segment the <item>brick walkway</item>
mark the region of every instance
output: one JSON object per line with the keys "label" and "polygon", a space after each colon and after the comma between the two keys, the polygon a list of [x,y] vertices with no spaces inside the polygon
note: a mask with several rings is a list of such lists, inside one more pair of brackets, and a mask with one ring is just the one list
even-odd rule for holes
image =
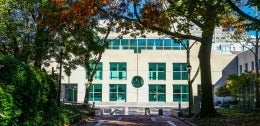
{"label": "brick walkway", "polygon": [[171,116],[167,116],[163,115],[164,116],[156,115],[115,115],[109,116],[111,115],[107,115],[100,117],[96,117],[92,119],[81,125],[79,126],[190,126],[190,125],[178,119]]}

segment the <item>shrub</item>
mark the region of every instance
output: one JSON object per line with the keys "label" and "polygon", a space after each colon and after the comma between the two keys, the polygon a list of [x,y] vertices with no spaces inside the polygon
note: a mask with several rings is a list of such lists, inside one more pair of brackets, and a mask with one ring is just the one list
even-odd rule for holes
{"label": "shrub", "polygon": [[[59,111],[57,104],[57,86],[52,79],[48,76],[46,72],[35,69],[29,66],[24,64],[13,58],[8,56],[0,56],[0,83],[1,93],[5,95],[0,96],[1,97],[0,108],[0,114],[2,110],[6,115],[4,125],[7,125],[11,123],[11,125],[17,124],[18,125],[31,125],[29,126],[38,125],[42,125],[46,122],[51,121],[53,125],[58,124],[58,119],[57,115]],[[9,116],[8,112],[9,113],[13,113],[15,114],[13,116]],[[12,120],[11,122],[7,120]]]}
{"label": "shrub", "polygon": [[14,119],[21,114],[21,110],[18,108],[17,107],[14,103],[12,96],[8,93],[4,92],[4,91],[0,86],[0,115],[1,113],[0,118],[0,125],[3,126],[7,125],[11,125]]}

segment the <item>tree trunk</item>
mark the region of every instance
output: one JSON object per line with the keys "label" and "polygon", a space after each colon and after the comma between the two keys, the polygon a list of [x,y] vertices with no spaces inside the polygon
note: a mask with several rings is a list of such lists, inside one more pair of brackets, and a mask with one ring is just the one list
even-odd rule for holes
{"label": "tree trunk", "polygon": [[258,54],[258,45],[259,41],[258,30],[256,32],[256,42],[255,46],[256,44],[255,49],[255,66],[256,70],[255,79],[255,97],[256,99],[255,108],[260,108],[260,101],[259,82],[260,78],[259,77],[259,69]]}
{"label": "tree trunk", "polygon": [[[46,34],[44,34],[44,29],[42,28],[37,28],[36,35],[35,46],[34,50],[35,48],[34,59],[34,66],[37,68],[41,69],[43,61],[44,54],[45,55],[47,54],[47,50],[49,50],[45,47],[50,45],[44,45],[46,44],[45,42],[49,40],[47,39],[45,39]],[[60,59],[61,61],[63,60],[61,59]]]}
{"label": "tree trunk", "polygon": [[212,33],[207,33],[202,35],[202,40],[199,52],[199,56],[201,75],[201,89],[202,93],[201,108],[199,115],[201,117],[213,116],[217,114],[217,113],[214,107],[213,98],[212,86],[211,71],[211,66],[210,59],[211,55],[212,41],[213,31],[212,29]]}
{"label": "tree trunk", "polygon": [[85,94],[84,103],[87,104],[88,104],[89,99],[88,101],[90,89],[92,84],[93,79],[88,79],[88,82],[86,83],[86,87],[85,91],[86,89]]}

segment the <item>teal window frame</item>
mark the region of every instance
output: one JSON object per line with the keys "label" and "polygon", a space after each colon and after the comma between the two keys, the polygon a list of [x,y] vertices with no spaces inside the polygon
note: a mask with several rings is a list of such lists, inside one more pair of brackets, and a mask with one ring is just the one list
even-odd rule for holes
{"label": "teal window frame", "polygon": [[187,67],[187,63],[173,63],[173,80],[187,80],[188,78]]}
{"label": "teal window frame", "polygon": [[[101,62],[99,63],[98,64],[97,69],[95,75],[93,77],[94,80],[102,80],[103,78],[102,79],[103,75],[103,63]],[[94,64],[90,64],[90,67],[93,71],[94,67]],[[86,72],[86,79],[88,79],[88,76]]]}
{"label": "teal window frame", "polygon": [[103,78],[102,79],[103,75],[103,63],[99,63],[97,67],[96,73],[95,74],[93,78],[93,79],[98,80],[102,80]]}
{"label": "teal window frame", "polygon": [[64,88],[64,100],[63,98],[64,102],[77,102],[77,98],[78,86],[77,84],[62,84]]}
{"label": "teal window frame", "polygon": [[148,76],[149,80],[165,80],[166,78],[166,63],[149,63],[149,74]]}
{"label": "teal window frame", "polygon": [[187,85],[173,85],[173,102],[188,102],[189,100],[189,86]]}
{"label": "teal window frame", "polygon": [[119,46],[120,48],[121,43],[120,39],[115,39],[113,40],[112,49],[119,49]]}
{"label": "teal window frame", "polygon": [[178,40],[173,40],[172,43],[172,49],[175,50],[184,50],[186,49],[182,46],[185,46],[186,48],[188,40],[185,39],[180,41]]}
{"label": "teal window frame", "polygon": [[100,101],[101,103],[102,99],[102,84],[92,84],[90,88],[90,90],[88,100],[88,101],[92,102],[90,101],[95,102]]}
{"label": "teal window frame", "polygon": [[111,62],[110,65],[110,79],[113,80],[126,80],[127,78],[127,65],[126,63],[118,62]]}
{"label": "teal window frame", "polygon": [[156,50],[163,50],[164,49],[164,45],[162,44],[164,44],[163,39],[155,39],[154,43],[156,47]]}
{"label": "teal window frame", "polygon": [[164,45],[164,50],[171,50],[172,48],[172,42],[173,44],[172,39],[164,39],[163,43]]}
{"label": "teal window frame", "polygon": [[166,85],[160,84],[149,84],[149,102],[165,102],[166,100]]}
{"label": "teal window frame", "polygon": [[127,99],[126,95],[127,91],[126,93],[127,89],[126,91],[126,84],[110,84],[109,87],[109,101],[116,102],[126,102],[126,97]]}
{"label": "teal window frame", "polygon": [[122,49],[130,49],[129,43],[129,39],[121,39],[121,43]]}
{"label": "teal window frame", "polygon": [[117,50],[122,50],[120,49],[127,50],[129,49],[134,50],[135,53],[141,53],[141,50],[184,50],[186,49],[182,46],[184,45],[185,47],[187,44],[187,40],[185,39],[180,41],[174,40],[170,38],[126,38],[122,39],[109,39],[109,44],[108,49]]}
{"label": "teal window frame", "polygon": [[145,50],[146,48],[147,43],[146,45],[146,39],[138,39],[138,47],[140,50],[143,49]]}
{"label": "teal window frame", "polygon": [[138,45],[137,46],[138,40],[136,39],[129,39],[130,43],[130,49],[132,49],[136,50]]}

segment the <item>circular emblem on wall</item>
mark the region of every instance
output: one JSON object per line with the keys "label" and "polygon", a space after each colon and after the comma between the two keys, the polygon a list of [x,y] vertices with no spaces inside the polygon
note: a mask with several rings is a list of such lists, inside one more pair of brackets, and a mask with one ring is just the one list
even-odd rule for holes
{"label": "circular emblem on wall", "polygon": [[142,87],[144,83],[144,81],[142,77],[140,76],[135,76],[131,79],[133,80],[131,81],[133,86],[137,88]]}

